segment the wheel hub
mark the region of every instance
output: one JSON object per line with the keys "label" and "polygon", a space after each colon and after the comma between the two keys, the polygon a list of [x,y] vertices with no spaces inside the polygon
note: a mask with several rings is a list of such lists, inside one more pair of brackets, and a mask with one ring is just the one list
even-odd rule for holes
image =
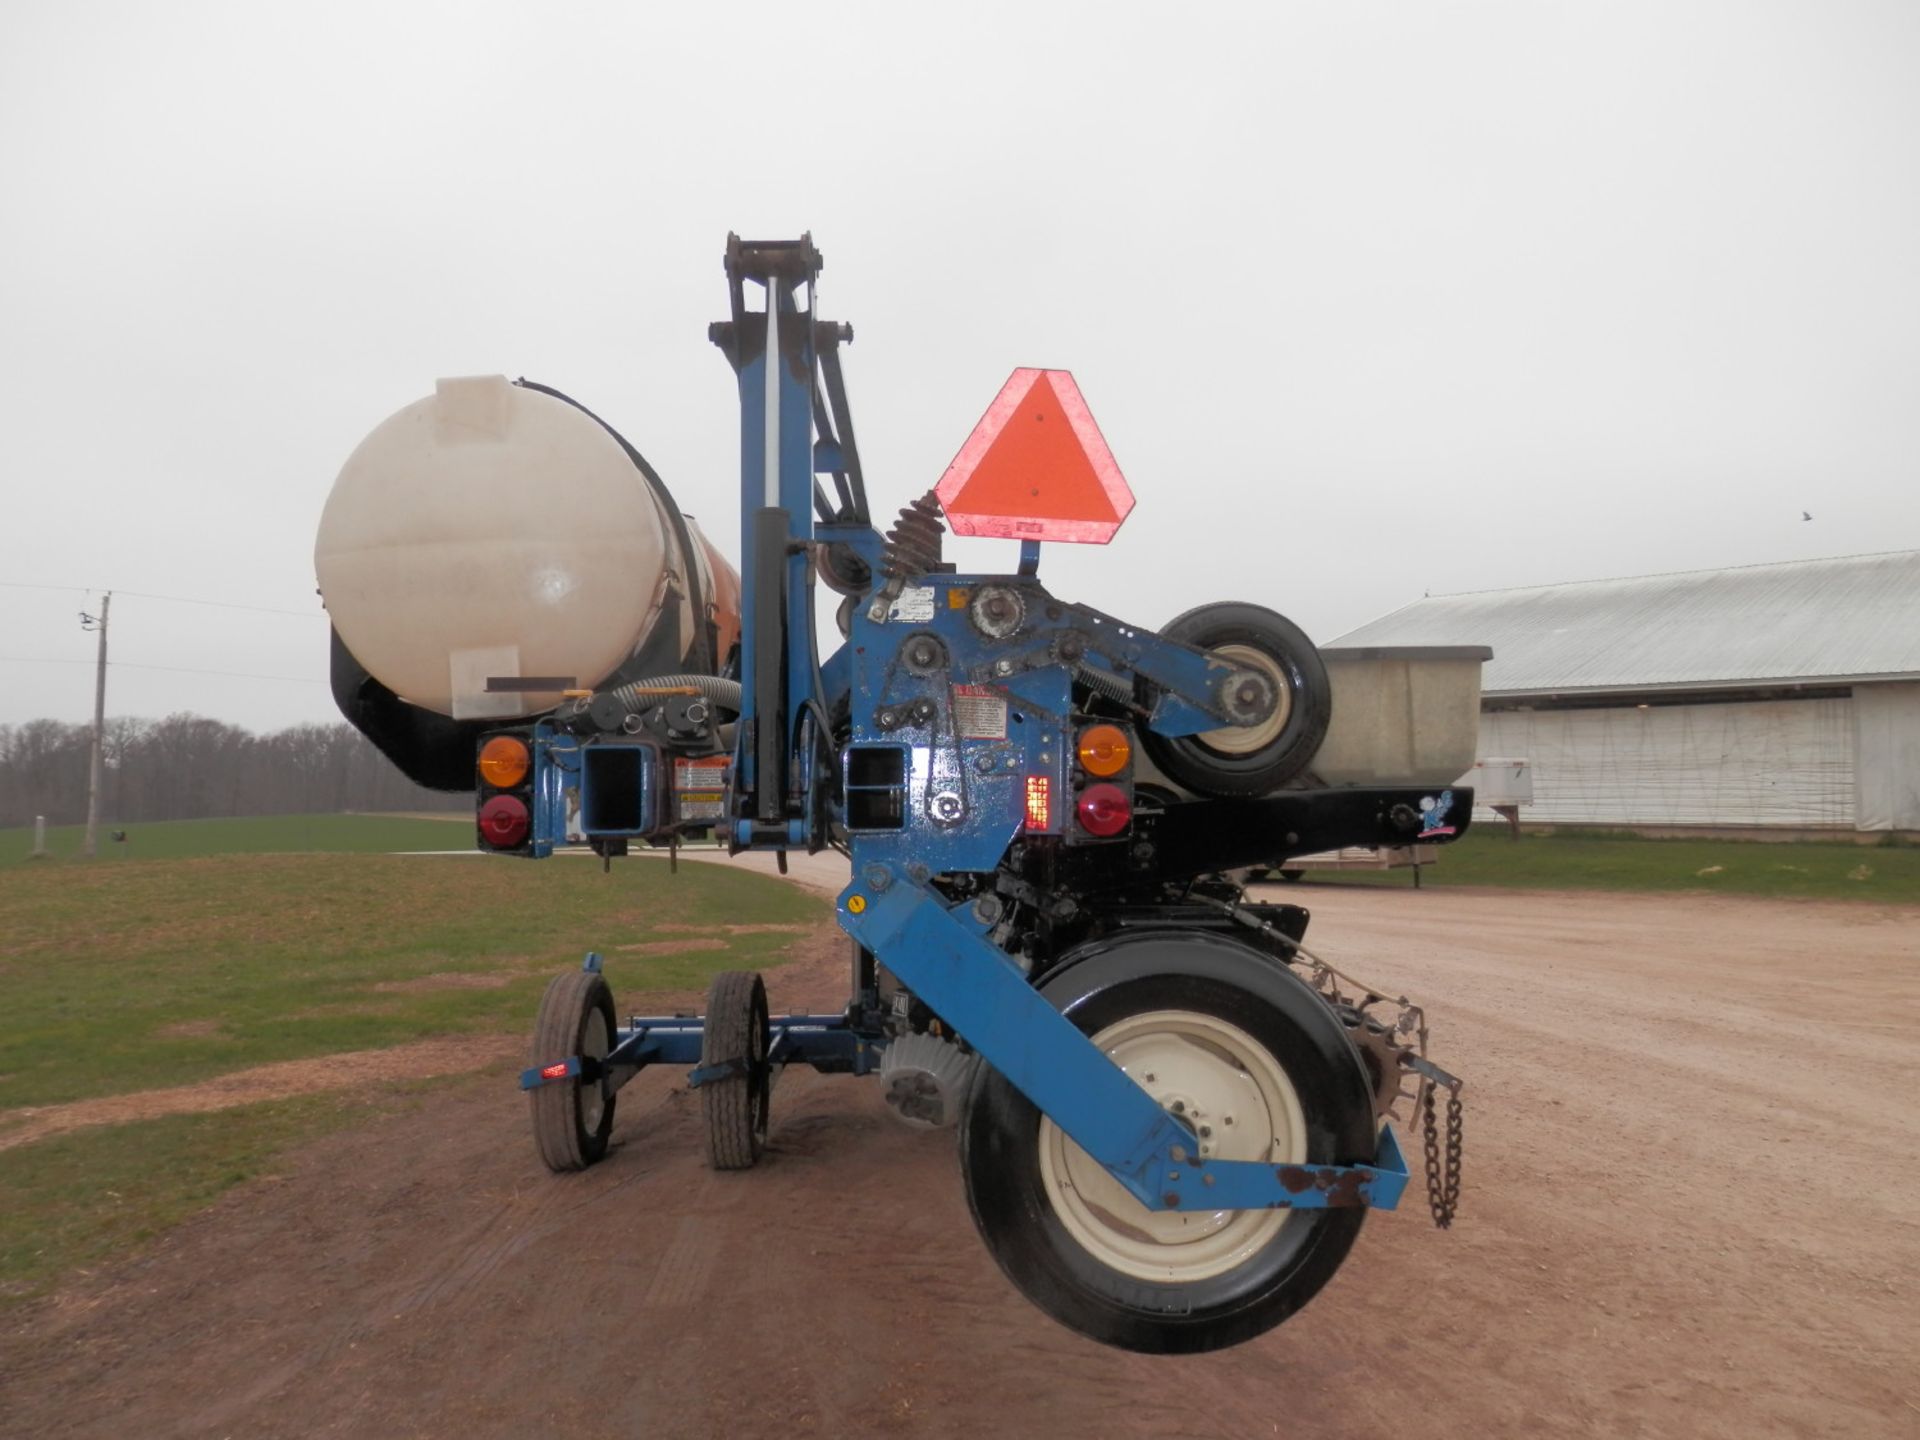
{"label": "wheel hub", "polygon": [[[607,1095],[604,1077],[591,1083],[582,1083],[579,1087],[580,1123],[589,1134],[598,1129],[605,1111]],[[610,1051],[610,1038],[604,1014],[597,1007],[589,1012],[583,1030],[581,1048],[583,1057],[602,1061]]]}
{"label": "wheel hub", "polygon": [[[1145,1011],[1096,1033],[1093,1042],[1193,1134],[1200,1157],[1296,1164],[1306,1160],[1305,1123],[1298,1095],[1274,1056],[1234,1024],[1195,1011]],[[1131,1277],[1162,1283],[1192,1283],[1225,1273],[1265,1246],[1290,1218],[1290,1211],[1155,1211],[1149,1209],[1043,1115],[1038,1138],[1042,1184],[1053,1209],[1072,1238],[1096,1260]]]}
{"label": "wheel hub", "polygon": [[1225,726],[1201,733],[1194,738],[1218,754],[1243,755],[1256,753],[1274,741],[1284,730],[1292,709],[1293,693],[1286,673],[1273,657],[1250,644],[1229,644],[1208,651],[1211,658],[1254,672],[1270,681],[1276,694],[1273,710],[1266,719],[1252,726]]}

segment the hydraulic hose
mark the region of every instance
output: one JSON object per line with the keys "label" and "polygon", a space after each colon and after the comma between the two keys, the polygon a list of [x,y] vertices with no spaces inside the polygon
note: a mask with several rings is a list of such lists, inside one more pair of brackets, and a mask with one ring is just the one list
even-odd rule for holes
{"label": "hydraulic hose", "polygon": [[696,691],[717,706],[738,714],[742,705],[742,687],[738,681],[705,675],[679,674],[643,678],[614,687],[605,693],[614,696],[631,712],[642,710],[660,694],[690,689]]}

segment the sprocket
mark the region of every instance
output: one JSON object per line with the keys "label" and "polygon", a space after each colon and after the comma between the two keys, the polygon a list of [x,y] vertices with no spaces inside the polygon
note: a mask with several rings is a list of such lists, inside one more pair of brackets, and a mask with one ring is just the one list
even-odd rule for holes
{"label": "sprocket", "polygon": [[1369,1079],[1376,1117],[1388,1118],[1401,1098],[1412,1098],[1412,1092],[1402,1086],[1409,1072],[1402,1057],[1412,1057],[1416,1052],[1403,1041],[1395,1029],[1371,1015],[1364,1006],[1336,1002],[1332,1007],[1359,1053]]}

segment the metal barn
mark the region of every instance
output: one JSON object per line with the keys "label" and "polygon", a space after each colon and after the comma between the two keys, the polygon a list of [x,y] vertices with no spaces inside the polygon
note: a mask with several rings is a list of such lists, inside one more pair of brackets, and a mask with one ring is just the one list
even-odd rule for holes
{"label": "metal barn", "polygon": [[1331,647],[1479,644],[1495,652],[1484,673],[1479,756],[1528,758],[1533,768],[1535,802],[1525,816],[1539,822],[1647,827],[1761,827],[1832,831],[1920,831],[1920,550],[1426,597],[1330,642]]}

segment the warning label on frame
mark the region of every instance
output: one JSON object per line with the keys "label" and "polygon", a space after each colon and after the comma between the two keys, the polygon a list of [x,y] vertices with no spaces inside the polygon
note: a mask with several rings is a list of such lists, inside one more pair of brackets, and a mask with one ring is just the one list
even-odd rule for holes
{"label": "warning label on frame", "polygon": [[674,784],[677,820],[684,821],[724,818],[724,796],[729,760],[726,756],[675,759],[674,765]]}
{"label": "warning label on frame", "polygon": [[1004,697],[985,686],[961,685],[954,687],[952,693],[953,720],[957,734],[962,738],[1004,740],[1007,736],[1008,704]]}
{"label": "warning label on frame", "polygon": [[935,612],[935,592],[933,587],[909,586],[901,591],[888,610],[888,621],[892,623],[926,623],[933,620]]}

